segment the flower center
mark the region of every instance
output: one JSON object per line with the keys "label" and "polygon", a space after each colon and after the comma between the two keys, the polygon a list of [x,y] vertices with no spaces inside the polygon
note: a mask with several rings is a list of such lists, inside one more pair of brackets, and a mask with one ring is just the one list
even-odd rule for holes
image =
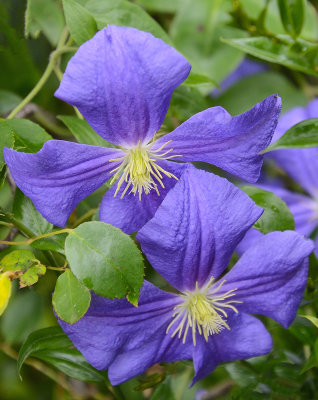
{"label": "flower center", "polygon": [[165,170],[157,164],[157,160],[166,160],[177,157],[181,155],[168,155],[173,149],[163,151],[164,148],[171,140],[156,150],[151,150],[155,142],[154,141],[145,146],[142,146],[140,140],[136,147],[128,149],[122,149],[126,154],[120,158],[110,160],[110,162],[115,162],[122,161],[120,165],[109,173],[113,174],[111,185],[119,178],[114,196],[115,198],[123,183],[125,182],[126,186],[122,193],[120,198],[122,199],[130,187],[129,193],[138,194],[140,201],[143,191],[147,196],[153,188],[159,197],[158,182],[163,189],[164,185],[162,181],[163,175],[178,180],[176,176]]}
{"label": "flower center", "polygon": [[204,336],[206,342],[208,342],[208,337],[213,334],[218,334],[225,328],[231,330],[226,320],[227,314],[224,308],[232,309],[236,314],[239,311],[232,305],[235,303],[242,303],[241,301],[227,300],[235,295],[236,288],[228,291],[228,292],[216,295],[225,282],[225,279],[215,288],[210,290],[214,280],[213,276],[204,288],[198,288],[198,282],[196,282],[196,287],[194,291],[186,291],[180,296],[184,301],[175,307],[172,321],[165,332],[168,333],[171,327],[178,321],[179,323],[177,327],[171,335],[172,338],[178,334],[179,340],[183,334],[183,343],[185,343],[189,328],[192,328],[192,338],[194,346],[196,345],[196,332]]}

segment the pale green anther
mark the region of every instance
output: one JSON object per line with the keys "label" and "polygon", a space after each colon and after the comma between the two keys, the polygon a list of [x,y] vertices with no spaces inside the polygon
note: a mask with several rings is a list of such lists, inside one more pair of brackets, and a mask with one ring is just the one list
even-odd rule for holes
{"label": "pale green anther", "polygon": [[226,281],[224,279],[215,289],[210,289],[215,279],[212,277],[207,285],[200,289],[197,281],[196,285],[196,289],[192,291],[186,291],[180,296],[183,300],[181,304],[177,305],[174,309],[173,319],[167,328],[166,333],[168,333],[172,326],[179,321],[178,325],[171,335],[172,338],[178,334],[179,340],[183,333],[183,343],[185,343],[189,328],[192,328],[192,338],[194,346],[196,345],[196,334],[203,335],[207,343],[209,335],[218,334],[225,328],[230,330],[227,320],[227,314],[224,308],[232,309],[236,314],[239,311],[232,305],[235,303],[241,303],[241,301],[227,300],[234,296],[237,289],[233,289],[218,295],[217,293]]}
{"label": "pale green anther", "polygon": [[142,146],[140,140],[135,148],[123,149],[126,154],[121,158],[109,160],[112,162],[122,161],[118,167],[111,171],[111,174],[114,174],[111,183],[112,184],[119,178],[114,196],[115,198],[123,183],[125,182],[126,186],[121,196],[122,199],[130,187],[131,188],[129,193],[138,194],[140,201],[142,193],[149,194],[152,189],[154,189],[159,197],[158,182],[163,189],[164,185],[162,181],[163,175],[177,180],[176,176],[160,167],[157,163],[158,160],[166,160],[177,157],[181,157],[178,155],[172,155],[166,156],[174,149],[170,149],[162,153],[163,148],[172,141],[167,142],[162,146],[155,150],[151,150],[155,142],[152,142],[146,146]]}

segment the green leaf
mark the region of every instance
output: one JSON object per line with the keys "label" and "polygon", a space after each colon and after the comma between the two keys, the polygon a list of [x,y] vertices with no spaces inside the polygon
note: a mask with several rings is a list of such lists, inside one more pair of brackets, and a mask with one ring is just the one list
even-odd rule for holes
{"label": "green leaf", "polygon": [[171,40],[167,34],[155,20],[140,7],[137,5],[133,4],[126,0],[103,0],[102,2],[99,0],[91,0],[86,5],[87,10],[92,14],[96,21],[98,29],[101,29],[110,24],[121,26],[127,26],[136,28],[140,30],[152,33],[156,37],[160,38],[169,44],[171,44]]}
{"label": "green leaf", "polygon": [[318,318],[310,315],[299,315],[299,316],[307,319],[311,322],[318,328]]}
{"label": "green leaf", "polygon": [[169,13],[175,13],[179,8],[184,6],[184,0],[172,0],[174,1],[168,0],[137,0],[136,3],[144,7],[148,11],[158,12]]}
{"label": "green leaf", "polygon": [[14,137],[12,128],[8,125],[7,121],[3,120],[0,120],[0,171],[1,171],[5,164],[3,153],[3,148],[5,147],[12,148],[14,145]]}
{"label": "green leaf", "polygon": [[43,147],[43,144],[52,138],[44,129],[35,123],[26,119],[19,118],[15,119],[5,120],[12,130],[15,139],[14,148],[19,151],[36,153]]}
{"label": "green leaf", "polygon": [[77,350],[73,348],[73,344],[60,327],[50,327],[33,332],[29,336],[21,348],[18,357],[17,364],[19,375],[22,366],[28,357],[34,357],[40,359],[49,363],[59,370],[71,377],[80,380],[90,382],[101,382],[105,381],[105,373],[97,370],[92,367]]}
{"label": "green leaf", "polygon": [[206,98],[201,94],[199,90],[193,87],[187,87],[182,85],[173,92],[171,100],[169,109],[169,113],[176,117],[180,121],[184,121],[188,119],[197,113],[204,110],[210,106],[210,105]]}
{"label": "green leaf", "polygon": [[233,115],[240,114],[253,107],[257,103],[261,101],[266,97],[275,93],[277,93],[282,99],[282,111],[284,112],[289,109],[298,106],[304,106],[308,103],[306,97],[302,91],[294,86],[286,77],[276,72],[268,71],[241,79],[241,80],[228,89],[225,93],[218,97],[215,101],[215,105],[221,105]]}
{"label": "green leaf", "polygon": [[53,225],[48,222],[35,208],[31,200],[27,197],[17,188],[16,189],[13,202],[13,211],[15,218],[23,223],[27,228],[35,234],[32,236],[37,236],[42,234],[51,232],[53,229]]}
{"label": "green leaf", "polygon": [[[293,126],[279,139],[264,150],[263,153],[266,153],[273,150],[283,149],[298,148],[305,148],[318,146],[318,118],[311,118],[303,121]],[[318,157],[318,150],[317,155]]]}
{"label": "green leaf", "polygon": [[262,215],[254,225],[254,227],[263,233],[266,234],[273,231],[295,230],[294,220],[292,215],[289,209],[284,201],[273,193],[253,186],[242,186],[241,188],[256,204],[264,209],[264,213]]}
{"label": "green leaf", "polygon": [[26,290],[22,290],[12,294],[9,304],[5,312],[1,317],[1,333],[6,341],[11,344],[17,344],[23,342],[30,332],[38,327],[41,319],[43,316],[44,307],[43,296],[42,296],[34,291]]}
{"label": "green leaf", "polygon": [[58,41],[64,27],[64,20],[62,11],[57,0],[45,0],[45,7],[42,0],[28,0],[27,4],[27,8],[25,16],[25,36],[28,37],[29,35],[36,39],[41,31],[42,31],[47,38],[54,47],[57,45]]}
{"label": "green leaf", "polygon": [[[305,9],[304,25],[300,35],[303,38],[309,40],[316,41],[318,33],[318,22],[317,13],[313,5],[307,2]],[[282,24],[280,16],[279,8],[276,0],[271,0],[268,5],[267,10],[265,21],[265,26],[268,31],[273,33],[275,36],[283,34],[286,32]],[[266,1],[262,0],[240,0],[240,4],[243,8],[246,13],[252,18],[257,21],[258,18],[264,7],[265,7]]]}
{"label": "green leaf", "polygon": [[93,37],[97,31],[97,27],[96,22],[92,15],[82,6],[74,0],[63,0],[63,6],[67,25],[72,36],[78,45],[80,45]]}
{"label": "green leaf", "polygon": [[65,116],[57,116],[67,127],[72,133],[78,142],[79,143],[98,146],[111,147],[116,147],[105,140],[93,130],[87,122],[78,118],[74,116],[69,116],[63,115]]}
{"label": "green leaf", "polygon": [[233,37],[242,37],[247,36],[245,32],[227,25],[229,18],[228,12],[232,9],[232,2],[228,0],[196,0],[194,5],[193,1],[185,1],[173,20],[170,29],[170,34],[175,46],[189,61],[192,65],[194,73],[204,75],[210,77],[213,81],[220,82],[231,72],[234,70],[243,58],[243,53],[220,42],[220,37],[230,38]]}
{"label": "green leaf", "polygon": [[0,264],[0,270],[3,269],[3,272],[8,271],[21,271],[25,270],[29,268],[35,263],[36,259],[33,253],[29,250],[25,250],[21,249],[22,250],[15,250],[6,255],[1,259]]}
{"label": "green leaf", "polygon": [[206,86],[210,87],[213,86],[217,86],[217,83],[212,80],[212,79],[205,75],[193,73],[191,72],[186,80],[183,84],[185,86],[193,87],[200,86]]}
{"label": "green leaf", "polygon": [[52,302],[55,311],[59,318],[68,323],[73,324],[79,320],[87,311],[89,307],[91,299],[90,292],[83,283],[79,281],[69,269],[62,273],[57,280]]}
{"label": "green leaf", "polygon": [[261,37],[240,38],[230,39],[222,39],[223,42],[248,54],[266,61],[282,65],[288,68],[316,76],[318,76],[318,68],[316,63],[318,56],[318,46],[300,39],[296,42],[286,36],[278,38]]}
{"label": "green leaf", "polygon": [[124,298],[127,294],[127,299],[136,306],[139,294],[143,281],[143,262],[141,254],[136,245],[130,237],[117,228],[102,222],[87,222],[82,224],[71,232],[67,238],[65,244],[65,253],[70,265],[71,269],[75,276],[98,295],[110,298]]}
{"label": "green leaf", "polygon": [[31,286],[37,282],[38,282],[39,276],[43,276],[46,272],[46,268],[44,265],[38,264],[31,267],[19,278],[20,284],[20,288],[26,287],[27,286]]}
{"label": "green leaf", "polygon": [[67,235],[66,233],[64,234],[53,235],[51,236],[46,238],[42,238],[35,241],[30,244],[31,247],[41,250],[49,250],[58,252],[62,254],[64,254],[64,246]]}
{"label": "green leaf", "polygon": [[19,104],[22,100],[22,98],[13,92],[6,90],[0,90],[0,115],[4,115],[4,114],[8,113]]}
{"label": "green leaf", "polygon": [[9,16],[6,9],[5,2],[9,6],[10,3],[1,1],[0,4],[0,37],[1,35],[0,48],[1,59],[0,66],[0,85],[1,89],[6,89],[14,92],[21,93],[25,96],[33,87],[37,82],[40,77],[39,72],[31,55],[29,49],[27,42],[21,38],[20,29],[16,30],[12,24],[12,18],[19,18],[18,11],[11,7],[10,7],[15,14]]}
{"label": "green leaf", "polygon": [[171,377],[167,377],[164,382],[156,386],[150,399],[151,400],[159,400],[163,399],[168,400],[176,400],[176,398],[174,394],[174,392],[171,386]]}
{"label": "green leaf", "polygon": [[278,4],[282,23],[283,23],[285,29],[289,34],[295,38],[300,35],[304,22],[305,12],[305,8],[306,4],[304,0],[278,0]]}

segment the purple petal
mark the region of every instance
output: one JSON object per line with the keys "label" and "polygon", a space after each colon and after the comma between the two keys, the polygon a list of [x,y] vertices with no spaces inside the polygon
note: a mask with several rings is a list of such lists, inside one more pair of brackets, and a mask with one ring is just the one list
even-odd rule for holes
{"label": "purple petal", "polygon": [[193,359],[194,361],[195,375],[192,382],[192,385],[199,380],[209,375],[216,367],[219,363],[223,362],[246,359],[266,354],[271,350],[272,344],[272,340],[270,335],[267,331],[262,323],[258,319],[240,312],[239,314],[234,316],[229,320],[230,330],[223,330],[221,333],[210,336],[207,344],[201,336],[195,348]]}
{"label": "purple petal", "polygon": [[[177,182],[174,178],[170,178],[163,176],[163,183],[166,188],[163,188],[158,185],[160,196],[153,190],[147,195],[143,194],[140,202],[138,197],[131,194],[127,194],[120,200],[120,196],[126,186],[122,187],[115,198],[113,197],[117,187],[116,182],[114,185],[105,195],[100,206],[100,220],[113,225],[123,230],[125,233],[130,234],[139,230],[147,222],[152,218],[168,192]],[[184,170],[187,166],[187,164],[170,162],[161,162],[156,164],[158,164],[167,171],[172,173],[179,178]]]}
{"label": "purple petal", "polygon": [[144,141],[148,141],[160,127],[167,111],[173,90],[183,82],[189,74],[191,67],[185,58],[173,48],[149,33],[143,32],[133,28],[108,25],[108,27],[98,32],[93,38],[82,45],[69,63],[60,86],[55,95],[59,98],[77,107],[87,120],[94,130],[109,142],[127,147]]}
{"label": "purple petal", "polygon": [[237,253],[240,255],[241,255],[250,247],[254,245],[257,240],[263,236],[263,234],[261,232],[254,228],[249,229],[244,237],[241,241],[236,248]]}
{"label": "purple petal", "polygon": [[318,155],[318,146],[313,148],[303,149],[291,149],[272,151],[269,156],[294,180],[311,195],[318,198]]}
{"label": "purple petal", "polygon": [[30,198],[39,212],[51,223],[58,226],[64,226],[69,216],[78,203],[93,192],[110,178],[109,172],[118,164],[108,162],[114,158],[121,157],[123,151],[104,147],[99,147],[58,140],[52,140],[45,143],[42,149],[37,154],[18,152],[8,148],[4,149],[4,157],[14,181],[24,194]]}
{"label": "purple petal", "polygon": [[166,332],[167,327],[172,319],[173,307],[180,302],[178,295],[166,293],[145,280],[140,296],[138,307],[134,307],[126,300],[110,300],[93,294],[90,308],[83,318],[72,326],[60,320],[59,323],[65,332],[70,338],[75,346],[83,355],[91,365],[98,369],[104,369],[109,368],[109,378],[114,386],[139,374],[156,362],[163,361],[168,362],[183,359],[191,358],[192,346],[183,345],[181,340],[176,338],[172,339]]}
{"label": "purple petal", "polygon": [[[309,193],[318,198],[318,156],[318,147],[313,148],[303,149],[287,149],[274,151],[269,153],[268,156],[276,161],[279,166],[302,187]],[[277,140],[289,129],[294,125],[304,120],[311,118],[318,118],[318,98],[309,103],[306,107],[297,107],[292,109],[286,113],[280,118],[275,134],[273,138],[273,142]]]}
{"label": "purple petal", "polygon": [[153,218],[139,231],[137,238],[140,242],[143,251],[154,268],[172,285],[182,291],[194,289],[197,280],[202,286],[211,276],[218,277],[225,269],[236,246],[249,228],[260,217],[262,211],[246,194],[223,178],[207,172],[189,168],[184,173],[179,181],[166,197]]}
{"label": "purple petal", "polygon": [[308,257],[313,249],[313,241],[304,238],[295,232],[291,231],[273,232],[260,238],[256,243],[245,252],[237,263],[224,278],[226,282],[218,294],[232,289],[236,289],[234,300],[244,302],[237,305],[238,312],[242,312],[265,315],[274,319],[286,327],[290,325],[296,315],[306,284],[308,269]]}
{"label": "purple petal", "polygon": [[196,114],[169,134],[164,136],[155,143],[158,148],[169,140],[173,141],[166,146],[167,150],[173,148],[172,154],[181,154],[181,161],[201,161],[213,164],[247,181],[254,182],[258,179],[264,156],[258,154],[269,145],[277,123],[281,107],[281,100],[277,95],[273,95],[256,105],[250,110],[240,115],[232,117],[221,107],[214,107]]}
{"label": "purple petal", "polygon": [[108,376],[112,384],[115,385],[119,384],[135,376],[140,374],[154,364],[160,362],[171,362],[192,359],[193,349],[193,345],[189,339],[184,345],[181,340],[176,337],[172,338],[165,332],[166,326],[159,328],[152,338],[151,342],[146,343],[137,348],[119,355],[110,366],[108,372]]}

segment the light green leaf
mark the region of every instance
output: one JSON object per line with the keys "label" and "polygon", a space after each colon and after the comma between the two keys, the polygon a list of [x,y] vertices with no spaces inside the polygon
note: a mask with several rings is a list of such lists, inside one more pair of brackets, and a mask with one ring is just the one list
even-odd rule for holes
{"label": "light green leaf", "polygon": [[80,45],[93,37],[97,31],[97,27],[95,19],[93,17],[84,7],[74,0],[63,0],[63,5],[65,16],[66,22],[72,36],[78,45]]}
{"label": "light green leaf", "polygon": [[296,106],[305,106],[307,103],[307,98],[301,90],[297,88],[284,76],[276,72],[268,71],[244,78],[237,82],[224,93],[215,100],[215,105],[220,105],[222,106],[233,115],[239,114],[253,107],[257,103],[261,101],[268,96],[277,93],[282,99],[282,113],[287,110]]}
{"label": "light green leaf", "polygon": [[137,0],[136,3],[142,6],[148,11],[158,12],[169,13],[174,13],[180,8],[184,6],[184,0],[172,0],[174,1],[168,0]]}
{"label": "light green leaf", "polygon": [[8,113],[19,104],[22,100],[22,98],[13,92],[6,90],[0,90],[0,115],[4,115],[4,114]]}
{"label": "light green leaf", "polygon": [[217,86],[217,83],[212,80],[212,79],[205,75],[193,73],[191,72],[186,80],[183,84],[185,86],[193,87],[200,86],[206,86],[210,87],[213,86]]}
{"label": "light green leaf", "polygon": [[278,4],[280,12],[281,20],[284,26],[285,30],[295,38],[300,35],[304,22],[305,12],[305,8],[306,4],[304,0],[278,0]]}
{"label": "light green leaf", "polygon": [[318,69],[317,65],[318,53],[318,45],[299,39],[296,43],[289,36],[282,36],[278,38],[261,37],[239,38],[227,39],[223,37],[222,42],[226,43],[233,47],[253,56],[272,63],[280,64],[288,68],[316,76],[318,76]]}
{"label": "light green leaf", "polygon": [[[317,39],[318,31],[318,22],[317,13],[313,5],[308,2],[305,8],[305,15],[304,19],[305,21],[300,36],[305,39],[314,41]],[[277,35],[285,34],[285,30],[281,22],[280,14],[278,5],[276,0],[269,0],[269,7],[268,5],[265,21],[265,27],[276,36]],[[240,4],[243,8],[250,18],[257,20],[262,10],[265,6],[267,0],[240,0]]]}
{"label": "light green leaf", "polygon": [[232,0],[196,0],[195,7],[192,0],[186,0],[180,8],[172,22],[169,33],[176,47],[189,61],[192,65],[192,69],[194,73],[204,75],[209,77],[214,81],[220,83],[230,72],[234,70],[243,58],[243,53],[232,48],[226,46],[220,41],[220,37],[243,37],[247,34],[243,31],[227,25],[230,19],[229,14],[232,8]]}
{"label": "light green leaf", "polygon": [[[266,153],[273,150],[283,149],[298,148],[305,148],[318,146],[318,118],[311,118],[303,121],[293,126],[279,139],[264,150],[263,153]],[[318,157],[318,150],[317,155]]]}
{"label": "light green leaf", "polygon": [[44,143],[52,138],[42,127],[33,122],[29,120],[20,118],[6,120],[6,122],[12,130],[15,139],[14,148],[19,151],[27,152],[31,152],[33,153],[37,152],[42,148]]}
{"label": "light green leaf", "polygon": [[156,37],[160,38],[169,44],[171,44],[171,40],[167,34],[156,21],[139,6],[126,0],[91,0],[86,5],[87,10],[92,14],[96,21],[98,29],[101,29],[110,24],[121,26],[127,26],[136,28],[140,30],[152,33]]}
{"label": "light green leaf", "polygon": [[105,140],[95,132],[85,120],[82,120],[74,116],[68,116],[57,116],[67,127],[72,133],[78,142],[79,143],[98,146],[111,147],[116,147]]}
{"label": "light green leaf", "polygon": [[27,228],[35,234],[32,236],[37,236],[42,234],[51,232],[53,229],[53,225],[48,222],[35,208],[31,200],[27,197],[17,188],[16,189],[13,202],[13,211],[14,217],[23,223]]}
{"label": "light green leaf", "polygon": [[139,250],[131,238],[120,230],[108,224],[101,222],[87,222],[82,224],[71,232],[67,238],[65,244],[65,253],[71,269],[75,276],[98,295],[110,298],[124,298],[127,294],[127,299],[136,306],[137,304],[139,293],[142,286],[144,273],[142,256]]}
{"label": "light green leaf", "polygon": [[43,4],[43,0],[28,0],[27,4],[27,8],[25,16],[25,35],[27,38],[30,34],[33,38],[37,38],[41,30],[50,42],[52,46],[56,46],[58,42],[60,36],[64,27],[64,20],[62,11],[59,4],[59,1],[55,0],[45,0],[45,7]]}
{"label": "light green leaf", "polygon": [[311,322],[318,328],[318,318],[310,315],[299,315],[299,316],[307,319]]}
{"label": "light green leaf", "polygon": [[87,311],[89,307],[91,298],[90,292],[84,284],[78,280],[70,270],[66,270],[63,274],[61,274],[57,280],[52,302],[56,314],[64,321],[70,324],[73,324],[79,320]]}
{"label": "light green leaf", "polygon": [[19,354],[17,364],[19,374],[23,364],[28,357],[34,357],[43,360],[74,379],[90,382],[103,382],[106,378],[105,372],[94,369],[77,350],[73,348],[73,344],[59,326],[39,330],[31,333],[21,348]]}
{"label": "light green leaf", "polygon": [[24,274],[19,277],[20,284],[20,288],[27,287],[25,286],[30,286],[38,282],[39,277],[44,275],[46,272],[46,268],[44,265],[38,264],[37,265],[31,266]]}
{"label": "light green leaf", "polygon": [[295,228],[293,216],[290,211],[285,202],[280,198],[273,193],[253,186],[242,186],[241,188],[256,204],[264,209],[264,213],[262,215],[254,225],[253,227],[265,234],[275,231],[294,230]]}
{"label": "light green leaf", "polygon": [[22,250],[15,250],[4,256],[0,261],[0,271],[2,268],[3,272],[8,271],[22,271],[27,269],[31,267],[36,261],[36,259],[33,253],[29,250],[25,250],[21,249]]}

